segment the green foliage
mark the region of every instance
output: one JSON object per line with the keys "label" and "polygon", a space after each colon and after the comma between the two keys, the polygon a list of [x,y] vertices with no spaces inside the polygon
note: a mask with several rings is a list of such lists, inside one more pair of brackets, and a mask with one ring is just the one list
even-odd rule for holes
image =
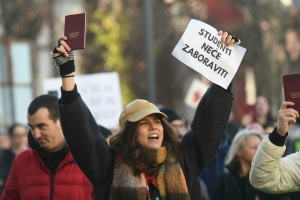
{"label": "green foliage", "polygon": [[92,16],[91,22],[88,26],[88,31],[94,35],[92,45],[101,50],[97,55],[101,57],[102,62],[102,66],[105,71],[115,71],[119,73],[120,77],[121,87],[124,104],[125,103],[129,102],[134,96],[130,88],[128,81],[128,77],[126,75],[127,70],[128,72],[129,64],[128,59],[125,58],[125,53],[126,44],[129,39],[129,26],[128,19],[122,15],[117,11],[110,10],[112,11],[95,10]]}

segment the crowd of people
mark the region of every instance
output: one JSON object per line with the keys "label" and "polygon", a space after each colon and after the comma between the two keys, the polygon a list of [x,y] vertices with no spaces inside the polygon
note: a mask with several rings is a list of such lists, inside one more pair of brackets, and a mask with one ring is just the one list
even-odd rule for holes
{"label": "crowd of people", "polygon": [[[14,123],[9,127],[7,135],[0,134],[0,200],[35,199],[60,199],[143,200],[147,199],[164,200],[274,200],[291,200],[300,199],[300,189],[298,157],[296,153],[300,147],[300,129],[298,112],[288,107],[293,103],[283,102],[276,120],[272,118],[268,99],[263,96],[258,96],[252,113],[244,113],[239,122],[234,117],[232,111],[233,95],[231,91],[232,82],[226,90],[212,83],[199,103],[191,124],[174,109],[157,106],[145,99],[136,99],[125,106],[119,118],[120,131],[114,134],[108,129],[98,124],[78,92],[74,76],[75,69],[73,52],[67,44],[65,35],[58,38],[58,44],[51,53],[53,60],[58,67],[62,82],[60,99],[50,94],[41,95],[32,100],[27,110],[27,125]],[[227,32],[220,32],[222,43],[228,46],[241,41]],[[287,148],[282,147],[286,144]]]}
{"label": "crowd of people", "polygon": [[[230,118],[221,143],[214,159],[204,171],[200,177],[200,178],[204,183],[208,193],[205,199],[218,200],[235,199],[243,200],[250,199],[269,200],[273,199],[278,200],[295,200],[300,199],[300,193],[298,188],[298,190],[275,193],[276,192],[269,192],[256,187],[253,187],[249,179],[251,165],[258,148],[263,139],[275,130],[279,119],[273,118],[270,111],[270,107],[268,99],[264,96],[258,96],[251,113],[245,112],[238,123],[233,121],[233,116]],[[284,157],[298,151],[296,143],[300,141],[299,129],[300,127],[299,120],[296,120],[289,130],[289,134],[285,141],[287,148],[281,156]]]}
{"label": "crowd of people", "polygon": [[2,144],[0,150],[0,197],[1,195],[3,190],[11,168],[14,160],[15,156],[24,150],[28,148],[28,141],[27,137],[28,131],[28,127],[22,124],[14,123],[7,130],[8,134],[6,135],[3,134],[1,139],[0,137],[1,142],[0,143]]}

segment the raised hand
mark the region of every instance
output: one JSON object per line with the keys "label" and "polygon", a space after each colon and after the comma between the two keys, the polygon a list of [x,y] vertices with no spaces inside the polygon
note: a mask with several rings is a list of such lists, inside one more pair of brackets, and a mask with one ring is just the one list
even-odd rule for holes
{"label": "raised hand", "polygon": [[61,36],[58,38],[58,42],[59,44],[57,48],[56,46],[56,50],[61,53],[64,54],[65,57],[67,57],[70,55],[67,53],[71,51],[71,48],[67,45],[68,44],[64,41],[68,39],[67,38],[66,36]]}
{"label": "raised hand", "polygon": [[295,104],[292,102],[283,102],[281,105],[280,109],[278,112],[277,128],[277,132],[281,135],[284,136],[287,132],[291,125],[296,123],[296,118],[299,118],[299,114],[296,110],[287,107],[292,106]]}
{"label": "raised hand", "polygon": [[222,32],[224,31],[219,31],[218,34],[221,35],[221,43],[226,45],[227,46],[231,46],[233,44],[240,44],[240,40],[236,37],[230,34],[226,31]]}

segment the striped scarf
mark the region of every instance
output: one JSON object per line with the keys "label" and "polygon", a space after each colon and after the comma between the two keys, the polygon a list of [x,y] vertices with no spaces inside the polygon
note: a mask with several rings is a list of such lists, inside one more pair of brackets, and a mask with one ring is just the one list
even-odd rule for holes
{"label": "striped scarf", "polygon": [[[161,164],[156,178],[159,192],[162,200],[190,200],[187,187],[184,175],[179,163],[176,161],[175,157],[167,153],[166,147],[162,147],[157,150],[156,157],[156,163]],[[117,158],[114,169],[114,174],[112,186],[110,196],[110,200],[145,200],[147,195],[146,184],[144,173],[142,173],[138,176],[133,176],[133,169],[121,158]]]}

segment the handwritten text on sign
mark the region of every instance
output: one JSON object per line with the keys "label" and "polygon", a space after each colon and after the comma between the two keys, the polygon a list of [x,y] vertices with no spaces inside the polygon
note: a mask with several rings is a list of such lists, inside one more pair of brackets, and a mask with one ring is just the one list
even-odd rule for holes
{"label": "handwritten text on sign", "polygon": [[191,20],[183,35],[177,44],[172,53],[176,58],[204,76],[214,83],[219,85],[224,88],[227,88],[234,76],[239,66],[246,51],[246,49],[237,45],[233,45],[229,47],[227,47],[223,44],[220,41],[221,36],[218,35],[218,31],[214,28],[207,24],[197,20]]}

